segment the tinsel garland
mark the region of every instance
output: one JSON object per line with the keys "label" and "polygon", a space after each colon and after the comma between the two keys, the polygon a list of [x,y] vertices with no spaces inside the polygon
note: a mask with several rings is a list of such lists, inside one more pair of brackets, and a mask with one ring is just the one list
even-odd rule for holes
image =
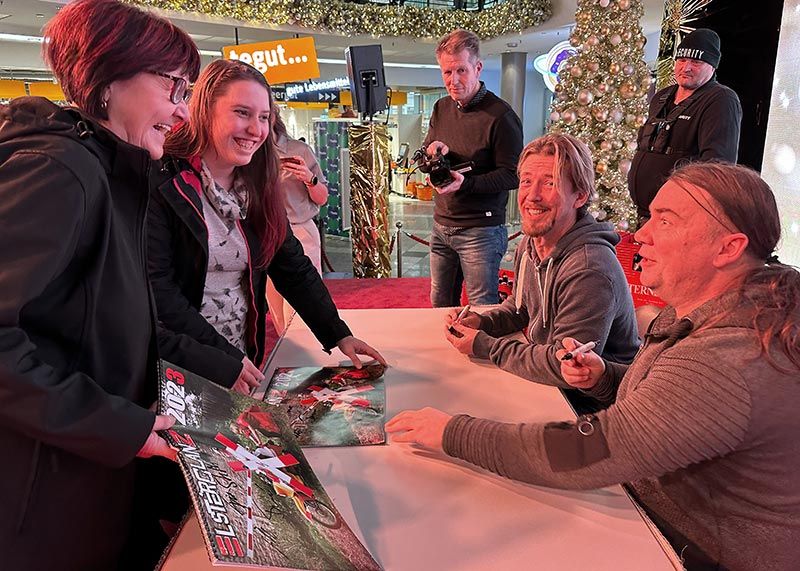
{"label": "tinsel garland", "polygon": [[130,3],[153,8],[178,12],[193,12],[209,16],[227,18],[268,26],[295,26],[344,35],[362,35],[423,38],[438,38],[457,28],[469,29],[484,40],[512,33],[518,33],[541,24],[551,17],[551,0],[508,0],[482,11],[449,10],[378,4],[360,4],[339,0],[124,0]]}
{"label": "tinsel garland", "polygon": [[647,119],[646,95],[652,81],[643,58],[645,41],[640,24],[643,11],[643,0],[579,0],[575,27],[569,39],[578,52],[569,58],[560,70],[551,116],[551,131],[569,133],[584,141],[592,152],[596,174],[596,185],[599,201],[590,209],[597,219],[613,222],[622,230],[632,228],[636,220],[636,212],[629,195],[627,177],[636,147],[637,131]]}

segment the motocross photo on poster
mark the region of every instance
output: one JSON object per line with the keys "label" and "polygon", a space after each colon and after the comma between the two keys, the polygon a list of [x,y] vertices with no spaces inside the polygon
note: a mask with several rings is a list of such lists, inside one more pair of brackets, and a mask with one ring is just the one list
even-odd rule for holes
{"label": "motocross photo on poster", "polygon": [[225,389],[180,367],[160,361],[159,414],[173,415],[178,422],[163,435],[178,452],[178,461],[186,478],[212,562],[216,564],[286,568],[291,569],[373,571],[381,568],[342,518],[304,457],[281,409]]}
{"label": "motocross photo on poster", "polygon": [[289,425],[301,446],[353,446],[383,444],[385,440],[384,423],[385,410],[384,367],[379,364],[370,364],[358,369],[352,366],[344,367],[276,367],[265,397],[266,402],[281,407],[287,414]]}

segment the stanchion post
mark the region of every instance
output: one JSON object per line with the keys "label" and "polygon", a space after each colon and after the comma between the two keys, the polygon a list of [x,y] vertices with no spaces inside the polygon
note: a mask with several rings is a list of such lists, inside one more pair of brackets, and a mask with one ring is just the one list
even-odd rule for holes
{"label": "stanchion post", "polygon": [[402,277],[402,256],[401,235],[402,231],[401,230],[403,225],[402,221],[397,221],[395,225],[397,229],[396,232],[396,238],[395,243],[397,255],[397,276],[398,278]]}

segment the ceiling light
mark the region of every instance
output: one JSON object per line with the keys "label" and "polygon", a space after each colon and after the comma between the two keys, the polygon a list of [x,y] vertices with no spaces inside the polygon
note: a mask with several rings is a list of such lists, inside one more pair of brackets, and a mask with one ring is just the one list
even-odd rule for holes
{"label": "ceiling light", "polygon": [[43,43],[43,37],[39,36],[35,36],[16,34],[4,33],[0,33],[0,41],[18,42],[25,43]]}
{"label": "ceiling light", "polygon": [[221,54],[222,55],[220,50],[209,50],[199,49],[198,51],[200,55],[206,56],[217,57],[221,57]]}

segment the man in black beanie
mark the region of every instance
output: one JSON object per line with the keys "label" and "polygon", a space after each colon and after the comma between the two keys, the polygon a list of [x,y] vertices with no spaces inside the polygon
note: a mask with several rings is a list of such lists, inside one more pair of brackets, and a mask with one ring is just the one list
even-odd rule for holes
{"label": "man in black beanie", "polygon": [[722,160],[735,163],[737,158],[742,108],[735,91],[716,82],[715,73],[721,58],[720,37],[710,29],[700,28],[685,36],[675,52],[674,76],[677,83],[658,91],[650,102],[648,121],[639,129],[637,141],[638,146],[628,177],[629,190],[636,206],[640,227],[649,216],[649,205],[673,168],[691,161]]}

